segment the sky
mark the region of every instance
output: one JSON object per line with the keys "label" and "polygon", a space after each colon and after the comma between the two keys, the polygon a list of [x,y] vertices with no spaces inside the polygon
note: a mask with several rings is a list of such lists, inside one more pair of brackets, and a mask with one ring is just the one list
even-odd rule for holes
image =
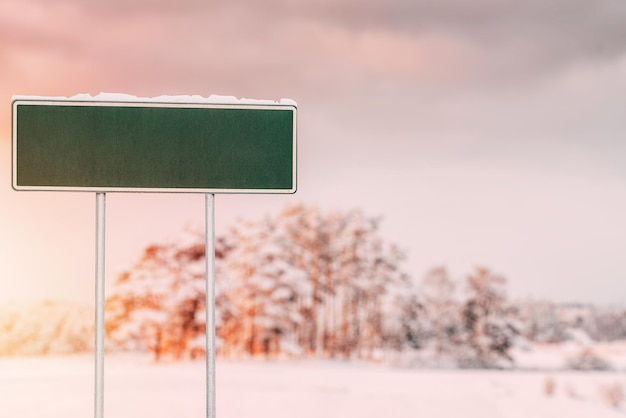
{"label": "sky", "polygon": [[[212,2],[196,0],[111,0],[104,2],[73,0],[4,0],[0,5],[0,151],[0,301],[69,300],[92,304],[95,282],[95,193],[17,192],[11,188],[11,95],[71,96],[82,93],[123,93],[145,97],[165,95],[216,95],[275,100],[288,97],[298,103],[298,192],[294,195],[217,195],[216,226],[218,235],[235,222],[276,213],[289,204],[312,204],[324,210],[362,209],[366,215],[383,217],[383,237],[408,251],[405,267],[418,282],[431,267],[445,266],[459,281],[479,265],[507,277],[510,297],[605,304],[626,303],[626,137],[626,3],[622,0],[475,0],[325,0],[294,2],[288,0]],[[175,238],[186,227],[204,227],[203,195],[107,193],[106,270],[107,284],[136,261],[145,245]]]}

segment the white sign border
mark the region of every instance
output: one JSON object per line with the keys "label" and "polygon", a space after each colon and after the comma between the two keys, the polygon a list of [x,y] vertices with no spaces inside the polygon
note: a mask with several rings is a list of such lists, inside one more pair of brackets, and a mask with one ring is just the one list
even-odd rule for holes
{"label": "white sign border", "polygon": [[[182,101],[169,101],[138,99],[118,101],[97,99],[93,100],[82,100],[70,98],[55,98],[19,96],[12,99],[12,188],[17,191],[47,191],[82,192],[164,193],[189,194],[200,193],[223,194],[294,194],[297,189],[297,107],[295,102],[289,101],[280,103],[265,101],[251,101],[248,105],[246,101],[236,102]],[[123,187],[77,187],[55,186],[18,186],[17,181],[17,105],[23,105],[41,105],[122,107],[151,107],[174,108],[202,108],[244,110],[248,109],[279,110],[292,110],[293,119],[292,168],[292,189],[224,189],[202,188],[145,188]]]}

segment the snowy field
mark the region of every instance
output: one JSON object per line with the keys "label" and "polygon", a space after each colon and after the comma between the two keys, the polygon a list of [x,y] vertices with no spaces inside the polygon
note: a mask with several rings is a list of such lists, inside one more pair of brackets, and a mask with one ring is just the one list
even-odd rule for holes
{"label": "snowy field", "polygon": [[[416,418],[460,417],[505,418],[550,417],[585,418],[624,417],[625,405],[612,406],[610,401],[619,402],[626,387],[626,374],[614,372],[588,372],[456,371],[431,371],[395,368],[380,365],[323,361],[219,361],[217,367],[217,416],[227,418],[309,418],[372,417]],[[204,365],[203,361],[154,364],[145,356],[116,354],[105,357],[105,418],[149,418],[195,418],[205,416],[204,379]],[[90,355],[61,357],[0,358],[0,418],[82,418],[93,416],[93,360]]]}

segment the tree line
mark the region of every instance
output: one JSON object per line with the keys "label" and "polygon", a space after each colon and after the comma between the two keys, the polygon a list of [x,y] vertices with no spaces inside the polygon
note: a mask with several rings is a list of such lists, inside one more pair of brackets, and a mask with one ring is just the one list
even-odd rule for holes
{"label": "tree line", "polygon": [[[385,244],[379,233],[379,220],[365,217],[360,211],[324,214],[312,207],[293,206],[277,215],[252,222],[241,222],[216,241],[216,328],[218,353],[224,355],[269,355],[364,356],[372,356],[375,350],[390,345],[395,337],[394,323],[399,323],[402,292],[410,286],[408,277],[399,267],[405,255],[398,248]],[[179,358],[186,355],[194,356],[203,350],[205,327],[204,265],[205,259],[203,236],[189,231],[184,241],[149,246],[134,267],[118,277],[111,296],[107,300],[107,330],[112,339],[133,346],[143,346],[153,352],[156,359],[165,354]]]}
{"label": "tree line", "polygon": [[[396,246],[385,242],[380,233],[380,219],[368,217],[358,210],[324,213],[316,207],[298,205],[288,207],[277,215],[239,223],[216,239],[216,345],[218,356],[310,356],[336,358],[382,359],[386,354],[412,350],[421,351],[442,364],[473,367],[507,366],[513,363],[509,350],[520,340],[551,341],[568,338],[566,329],[584,327],[583,323],[560,326],[561,317],[557,314],[553,321],[538,312],[542,305],[536,302],[514,304],[506,296],[506,278],[480,266],[461,280],[453,279],[445,267],[433,268],[417,284],[404,269],[405,253]],[[174,242],[151,245],[143,253],[135,265],[118,277],[106,301],[107,338],[119,348],[149,350],[157,360],[165,356],[177,358],[204,356],[205,328],[205,260],[204,235],[187,230],[184,237]],[[594,325],[588,333],[592,334],[602,328]]]}

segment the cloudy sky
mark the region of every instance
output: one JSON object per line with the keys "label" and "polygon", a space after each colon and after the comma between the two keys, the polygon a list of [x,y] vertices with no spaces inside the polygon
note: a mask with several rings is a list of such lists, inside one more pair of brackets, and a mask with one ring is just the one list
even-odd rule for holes
{"label": "cloudy sky", "polygon": [[[384,236],[409,251],[408,269],[418,281],[432,266],[445,265],[459,279],[477,265],[485,265],[508,278],[511,296],[605,303],[626,303],[626,17],[624,0],[475,0],[337,0],[295,1],[115,0],[4,0],[0,5],[0,96],[4,101],[0,117],[0,300],[67,299],[91,303],[93,299],[95,238],[95,198],[93,193],[14,192],[10,185],[10,120],[12,94],[70,96],[80,93],[118,92],[146,97],[188,94],[295,100],[299,108],[299,186],[294,196],[216,196],[218,233],[240,217],[253,218],[277,211],[289,203],[315,204],[325,210],[359,208],[371,216],[382,216]],[[132,264],[147,243],[172,238],[187,226],[202,226],[204,202],[202,195],[107,194],[107,281]]]}

